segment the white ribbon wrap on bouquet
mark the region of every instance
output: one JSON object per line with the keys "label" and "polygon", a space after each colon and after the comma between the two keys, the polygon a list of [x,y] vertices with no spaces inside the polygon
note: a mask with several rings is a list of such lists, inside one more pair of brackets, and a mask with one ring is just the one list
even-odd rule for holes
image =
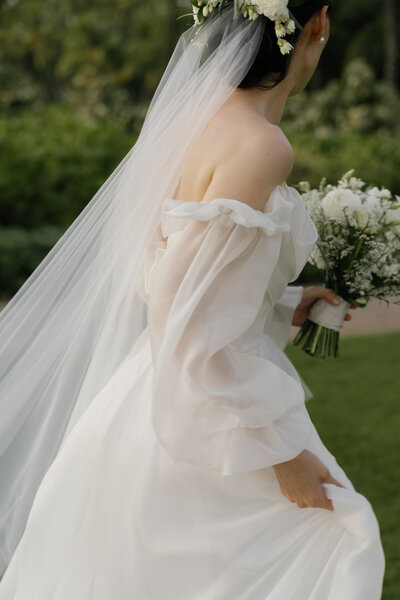
{"label": "white ribbon wrap on bouquet", "polygon": [[317,324],[336,331],[339,332],[351,304],[340,297],[340,305],[335,306],[322,299],[317,300],[313,305],[310,311],[308,318],[311,321]]}

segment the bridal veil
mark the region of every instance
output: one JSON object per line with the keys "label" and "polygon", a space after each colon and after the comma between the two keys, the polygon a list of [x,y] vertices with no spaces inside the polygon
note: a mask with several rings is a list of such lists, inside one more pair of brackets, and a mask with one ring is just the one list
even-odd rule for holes
{"label": "bridal veil", "polygon": [[146,305],[135,290],[134,284],[143,254],[160,221],[161,204],[166,197],[172,197],[178,183],[185,156],[209,119],[229,97],[247,72],[259,48],[265,20],[246,21],[241,14],[233,20],[233,8],[228,8],[220,16],[216,14],[202,25],[192,25],[180,38],[154,95],[137,142],[61,238],[0,314],[0,572],[4,571],[22,534],[34,497],[43,477],[73,426],[122,362],[147,324]]}

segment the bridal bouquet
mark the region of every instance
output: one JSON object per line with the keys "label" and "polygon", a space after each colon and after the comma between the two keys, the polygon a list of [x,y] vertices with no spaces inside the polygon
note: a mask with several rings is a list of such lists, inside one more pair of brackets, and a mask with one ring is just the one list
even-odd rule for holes
{"label": "bridal bouquet", "polygon": [[366,185],[363,181],[353,176],[354,170],[345,174],[337,185],[328,185],[324,178],[318,189],[311,189],[309,182],[301,182],[298,186],[307,210],[318,230],[319,238],[309,258],[309,262],[323,272],[325,285],[334,290],[342,302],[336,307],[321,299],[315,302],[308,316],[294,340],[295,344],[311,355],[323,358],[337,356],[340,329],[351,303],[363,308],[372,297],[390,303],[400,294],[400,197],[394,197],[389,190]]}

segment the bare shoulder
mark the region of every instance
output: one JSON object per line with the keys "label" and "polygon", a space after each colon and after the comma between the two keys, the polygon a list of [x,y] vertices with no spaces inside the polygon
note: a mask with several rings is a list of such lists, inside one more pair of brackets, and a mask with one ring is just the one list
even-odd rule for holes
{"label": "bare shoulder", "polygon": [[279,168],[279,172],[286,178],[290,173],[293,167],[294,159],[294,151],[289,141],[283,131],[277,125],[267,124],[264,130],[259,133],[254,143],[255,147],[254,150],[260,157],[261,161],[263,157],[268,167],[272,159],[275,166]]}
{"label": "bare shoulder", "polygon": [[292,170],[294,161],[294,153],[291,145],[284,133],[279,127],[266,122],[261,124],[258,122],[242,131],[241,135],[236,138],[221,162],[216,168],[203,200],[207,202],[217,197],[233,198],[245,203],[257,210],[263,211],[269,196],[273,189],[284,182]]}

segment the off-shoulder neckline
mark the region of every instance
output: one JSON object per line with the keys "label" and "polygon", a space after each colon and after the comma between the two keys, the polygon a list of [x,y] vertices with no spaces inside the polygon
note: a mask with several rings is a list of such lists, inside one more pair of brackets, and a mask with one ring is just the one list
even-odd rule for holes
{"label": "off-shoulder neckline", "polygon": [[[197,205],[207,206],[219,201],[224,201],[233,202],[236,206],[240,206],[244,207],[246,211],[254,213],[258,215],[265,215],[268,211],[269,204],[268,199],[265,204],[263,211],[256,209],[252,207],[248,204],[242,201],[238,200],[234,198],[224,197],[216,197],[211,200],[207,202],[203,201],[189,201],[177,199],[170,197],[165,197],[163,204],[169,203],[176,206],[181,205],[186,205],[190,206]],[[283,184],[279,184],[273,188],[270,194],[270,197],[281,188],[286,192],[293,189],[285,183]]]}

